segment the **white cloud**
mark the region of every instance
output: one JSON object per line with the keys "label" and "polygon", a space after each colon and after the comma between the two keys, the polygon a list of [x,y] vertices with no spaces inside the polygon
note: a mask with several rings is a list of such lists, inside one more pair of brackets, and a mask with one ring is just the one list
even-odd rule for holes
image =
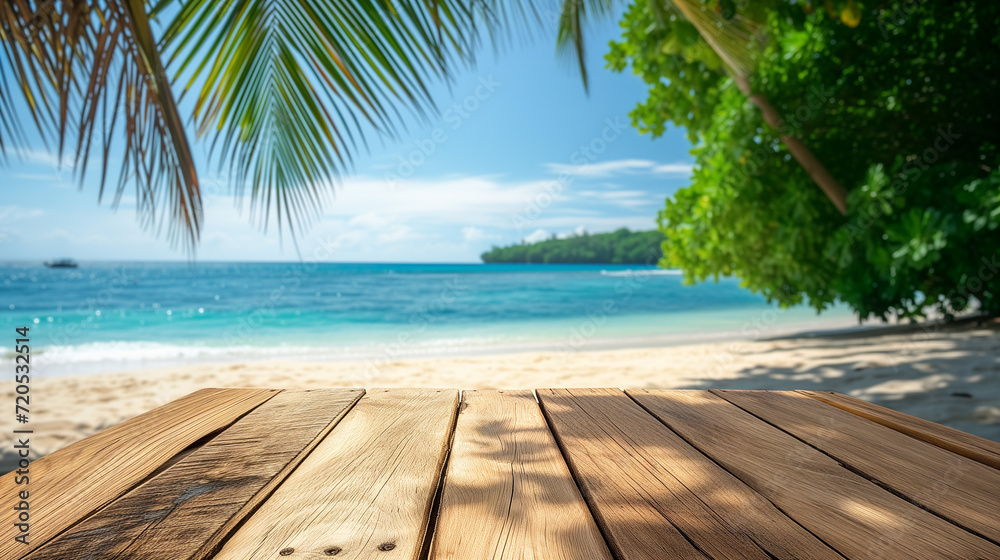
{"label": "white cloud", "polygon": [[[630,201],[644,201],[639,190],[588,185],[592,196],[587,199],[582,186],[553,192],[553,179],[518,181],[492,176],[450,176],[402,181],[393,187],[380,176],[349,176],[339,185],[335,199],[325,205],[323,216],[297,238],[298,254],[287,232],[279,238],[273,216],[266,234],[250,223],[247,211],[249,197],[242,199],[242,213],[231,197],[205,197],[205,224],[197,257],[202,260],[276,260],[301,258],[348,262],[472,262],[492,244],[502,245],[524,239],[530,243],[550,238],[553,233],[575,231],[582,225],[590,232],[611,231],[618,228],[651,229],[655,226],[654,212],[629,207]],[[16,216],[33,217],[31,242],[13,244],[10,231],[2,243],[2,258],[47,258],[66,255],[81,260],[92,258],[183,258],[183,251],[171,250],[165,236],[139,228],[133,211],[112,212],[103,207],[100,221],[86,220],[70,209],[44,207],[44,221],[38,204],[0,207],[0,227]]]}
{"label": "white cloud", "polygon": [[389,216],[375,212],[369,212],[351,218],[348,222],[348,226],[365,228],[366,229],[375,229],[384,228],[392,224],[393,218]]}
{"label": "white cloud", "polygon": [[634,207],[643,206],[654,202],[650,195],[644,191],[636,190],[623,190],[607,191],[585,190],[578,193],[581,197],[595,198],[605,203],[616,205],[622,207]]}
{"label": "white cloud", "polygon": [[[370,176],[345,177],[338,186],[336,196],[324,206],[323,217],[297,239],[301,257],[337,261],[374,261],[391,262],[475,260],[490,240],[499,241],[517,233],[511,216],[522,212],[553,181],[503,182],[488,176],[450,176],[436,179],[406,180],[393,185],[381,178]],[[276,231],[273,216],[267,237],[250,227],[245,211],[242,215],[234,209],[232,198],[206,198],[206,228],[203,239],[213,232],[245,232],[249,237],[241,250],[221,252],[227,240],[220,237],[204,244],[200,256],[205,259],[224,258],[278,259],[296,255],[286,234],[282,250]],[[570,196],[559,197],[543,214],[573,200]],[[248,198],[243,200],[244,210],[249,202]]]}
{"label": "white cloud", "polygon": [[[15,157],[36,168],[41,167],[52,169],[54,174],[47,179],[60,178],[70,178],[75,162],[76,154],[70,150],[64,153],[61,160],[58,154],[47,151],[32,149],[17,149],[13,152]],[[102,158],[91,155],[86,161],[88,168],[99,168],[102,164]],[[109,168],[113,168],[119,158],[112,157],[109,161]]]}
{"label": "white cloud", "polygon": [[393,225],[378,235],[377,240],[381,243],[386,244],[406,240],[416,239],[420,237],[412,228],[406,225]]}
{"label": "white cloud", "polygon": [[[546,229],[538,229],[522,239],[523,241],[529,244],[533,244],[550,239],[552,236]],[[556,239],[567,239],[576,236],[584,235],[587,231],[586,227],[583,225],[578,225],[577,227],[569,231],[560,232],[555,235]]]}
{"label": "white cloud", "polygon": [[692,163],[678,162],[662,164],[650,160],[636,159],[623,159],[596,163],[580,164],[547,163],[546,167],[550,172],[581,177],[610,177],[628,173],[661,174],[679,176],[686,176],[690,174],[693,168]]}
{"label": "white cloud", "polygon": [[659,174],[663,174],[688,177],[692,173],[694,166],[693,164],[681,162],[676,162],[674,163],[657,165],[653,168],[652,172]]}
{"label": "white cloud", "polygon": [[20,149],[15,151],[16,156],[21,158],[27,162],[39,165],[43,165],[55,168],[65,168],[73,163],[72,157],[64,156],[61,163],[58,155],[50,152],[31,149]]}
{"label": "white cloud", "polygon": [[[623,227],[636,231],[655,229],[656,225],[655,215],[641,212],[633,215],[605,215],[586,218],[587,231],[593,233],[613,231]],[[542,220],[538,220],[537,227],[544,228],[550,231],[563,231],[576,228],[582,219],[577,215],[560,215],[546,218]]]}
{"label": "white cloud", "polygon": [[40,240],[52,241],[60,243],[65,246],[72,247],[85,247],[90,244],[108,243],[112,238],[106,235],[99,233],[91,233],[82,235],[78,232],[71,232],[61,228],[57,228],[49,232],[40,234],[33,236]]}
{"label": "white cloud", "polygon": [[532,244],[549,239],[550,235],[546,230],[542,229],[538,229],[533,232],[527,236],[523,238],[524,243]]}
{"label": "white cloud", "polygon": [[525,206],[542,192],[548,181],[504,183],[487,176],[448,177],[436,180],[406,180],[392,186],[388,181],[373,177],[357,176],[345,179],[338,189],[335,199],[327,205],[324,214],[326,218],[349,220],[361,219],[367,222],[378,220],[385,223],[401,223],[416,220],[463,227],[473,223],[481,227],[504,227],[510,225],[511,214],[524,211]]}
{"label": "white cloud", "polygon": [[5,206],[0,206],[0,222],[8,223],[24,219],[28,219],[40,216],[44,214],[44,210],[33,208],[24,208],[14,205],[9,205]]}
{"label": "white cloud", "polygon": [[[652,229],[656,225],[651,213],[634,213],[633,208],[648,206],[653,199],[650,193],[635,189],[571,191],[552,196],[551,181],[505,181],[489,176],[449,176],[437,179],[406,180],[392,185],[376,176],[347,177],[338,189],[336,199],[326,207],[323,219],[310,230],[307,240],[300,240],[300,248],[324,239],[338,247],[330,260],[400,260],[402,255],[408,260],[429,260],[433,250],[466,255],[493,242],[520,240],[531,243],[549,239],[554,232],[580,233],[584,231],[611,231],[621,227],[636,229]],[[589,194],[591,207],[597,200],[600,210],[580,206]]]}
{"label": "white cloud", "polygon": [[15,230],[0,227],[0,246],[2,246],[6,243],[10,244],[14,244],[21,240],[21,235]]}
{"label": "white cloud", "polygon": [[238,245],[231,235],[220,231],[214,231],[207,234],[202,237],[202,245],[205,247],[213,246],[234,247]]}
{"label": "white cloud", "polygon": [[571,231],[557,234],[557,239],[565,239],[576,236],[581,236],[586,233],[586,229],[584,225],[580,225]]}
{"label": "white cloud", "polygon": [[597,163],[579,164],[546,163],[547,169],[554,173],[585,177],[608,177],[626,172],[652,169],[657,163],[649,160],[631,159],[615,160]]}
{"label": "white cloud", "polygon": [[498,239],[499,235],[492,235],[488,234],[483,230],[477,227],[470,226],[462,228],[463,238],[465,242],[472,242],[493,239]]}
{"label": "white cloud", "polygon": [[30,181],[61,181],[62,179],[61,173],[52,172],[52,174],[32,173],[18,173],[14,174],[14,178]]}
{"label": "white cloud", "polygon": [[648,194],[644,191],[636,190],[608,191],[583,190],[578,193],[582,196],[598,198],[608,200],[612,200],[626,198],[631,198],[644,197]]}

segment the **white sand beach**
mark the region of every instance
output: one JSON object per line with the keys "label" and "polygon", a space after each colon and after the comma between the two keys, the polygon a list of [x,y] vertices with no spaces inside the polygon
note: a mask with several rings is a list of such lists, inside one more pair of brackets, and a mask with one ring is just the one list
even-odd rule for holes
{"label": "white sand beach", "polygon": [[[905,327],[764,341],[741,341],[682,346],[573,352],[532,352],[482,356],[371,362],[286,362],[268,361],[201,365],[119,373],[36,379],[32,385],[33,449],[43,455],[200,388],[258,386],[285,388],[337,387],[451,387],[473,389],[565,387],[618,387],[696,389],[804,389],[837,391],[1000,442],[1000,319],[982,324],[967,322],[949,326]],[[8,402],[14,402],[13,386],[4,389]],[[12,458],[3,456],[3,467]]]}

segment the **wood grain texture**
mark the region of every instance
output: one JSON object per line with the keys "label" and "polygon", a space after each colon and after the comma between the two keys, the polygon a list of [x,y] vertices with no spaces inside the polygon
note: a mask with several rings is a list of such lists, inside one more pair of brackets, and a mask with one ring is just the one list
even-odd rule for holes
{"label": "wood grain texture", "polygon": [[557,390],[538,390],[540,401],[578,481],[618,558],[700,558],[735,559],[841,559],[843,558],[781,512],[763,497],[696,450],[618,389]]}
{"label": "wood grain texture", "polygon": [[199,560],[207,557],[226,535],[266,498],[319,442],[335,423],[363,394],[363,390],[341,389],[285,391],[255,409],[200,448],[29,555],[25,560]]}
{"label": "wood grain texture", "polygon": [[917,439],[921,440],[1000,470],[1000,443],[989,440],[961,431],[838,393],[817,391],[798,391],[803,394],[900,432]]}
{"label": "wood grain texture", "polygon": [[696,447],[752,487],[799,523],[850,559],[895,558],[936,560],[1000,558],[1000,547],[968,532],[939,517],[908,502],[843,467],[829,457],[708,391],[660,391],[632,390],[629,395]]}
{"label": "wood grain texture", "polygon": [[769,423],[822,451],[868,478],[875,480],[907,499],[995,542],[1000,541],[1000,471],[954,453],[909,437],[901,433],[795,392],[747,391],[711,391]]}
{"label": "wood grain texture", "polygon": [[28,546],[14,541],[17,532],[12,523],[0,523],[0,559],[11,560],[22,558],[72,525],[125,493],[183,450],[204,437],[226,427],[279,392],[271,389],[203,389],[89,437],[31,463],[29,485],[15,485],[15,471],[0,478],[0,510],[11,512],[19,490],[30,490],[31,529]]}
{"label": "wood grain texture", "polygon": [[430,558],[439,560],[611,560],[611,555],[571,475],[531,391],[464,391],[446,474]]}
{"label": "wood grain texture", "polygon": [[313,559],[336,556],[337,560],[356,559],[416,560],[422,548],[432,505],[439,483],[457,410],[458,394],[456,390],[381,389],[369,391],[333,430],[222,547],[214,560]]}

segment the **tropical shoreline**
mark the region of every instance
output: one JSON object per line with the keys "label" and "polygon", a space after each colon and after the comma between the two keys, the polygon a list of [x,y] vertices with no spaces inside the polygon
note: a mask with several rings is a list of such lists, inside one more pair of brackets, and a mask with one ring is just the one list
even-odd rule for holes
{"label": "tropical shoreline", "polygon": [[[844,332],[812,333],[805,336],[678,345],[563,352],[528,352],[457,357],[388,360],[375,366],[365,361],[300,362],[292,361],[234,361],[92,375],[37,378],[33,384],[33,449],[44,455],[105,428],[204,387],[264,386],[290,388],[335,387],[455,387],[473,389],[561,387],[626,387],[692,389],[804,389],[837,391],[1000,442],[1000,320],[968,319],[948,325],[935,324]],[[2,455],[0,461],[4,466],[11,457]],[[6,397],[13,399],[13,389],[7,388]]]}
{"label": "tropical shoreline", "polygon": [[[400,359],[441,359],[539,352],[562,353],[664,347],[803,336],[813,333],[841,333],[878,331],[885,327],[881,324],[861,324],[851,315],[813,317],[807,320],[797,316],[781,316],[788,310],[766,310],[747,310],[740,327],[715,330],[693,328],[690,332],[667,332],[660,334],[604,335],[599,318],[582,318],[577,326],[560,330],[558,336],[539,337],[528,336],[518,340],[500,337],[493,339],[485,337],[418,342],[393,340],[374,341],[367,345],[350,347],[291,344],[249,344],[228,347],[151,341],[122,341],[47,348],[42,347],[35,351],[35,372],[37,376],[61,377],[159,369],[185,366],[221,364],[234,361],[263,362],[275,360],[337,362],[363,361],[377,364]],[[13,358],[0,347],[0,365]],[[682,322],[688,318],[680,316],[675,320]]]}

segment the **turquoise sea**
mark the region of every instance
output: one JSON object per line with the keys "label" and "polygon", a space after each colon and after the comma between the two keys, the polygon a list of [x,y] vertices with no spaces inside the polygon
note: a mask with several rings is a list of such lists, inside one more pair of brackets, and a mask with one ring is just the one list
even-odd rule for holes
{"label": "turquoise sea", "polygon": [[643,267],[586,265],[319,264],[303,263],[81,263],[78,269],[49,269],[36,262],[0,263],[0,324],[10,332],[0,336],[0,355],[9,360],[17,327],[28,326],[38,374],[61,375],[204,361],[263,359],[314,360],[347,359],[374,360],[526,350],[579,351],[591,349],[776,336],[800,330],[847,327],[857,322],[846,308],[833,308],[818,318],[811,308],[780,310],[730,280],[685,286],[678,272]]}

